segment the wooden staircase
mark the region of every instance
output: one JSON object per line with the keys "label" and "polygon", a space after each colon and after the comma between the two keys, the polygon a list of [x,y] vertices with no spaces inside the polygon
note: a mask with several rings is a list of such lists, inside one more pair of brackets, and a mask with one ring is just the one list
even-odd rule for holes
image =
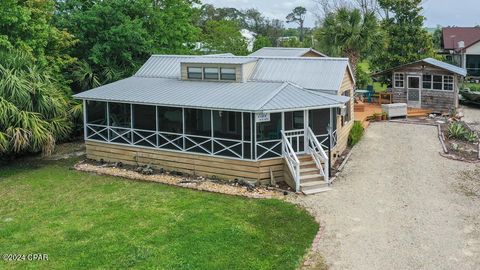
{"label": "wooden staircase", "polygon": [[306,195],[314,194],[323,192],[331,190],[321,173],[311,155],[306,154],[298,156],[298,159],[300,163],[300,191]]}

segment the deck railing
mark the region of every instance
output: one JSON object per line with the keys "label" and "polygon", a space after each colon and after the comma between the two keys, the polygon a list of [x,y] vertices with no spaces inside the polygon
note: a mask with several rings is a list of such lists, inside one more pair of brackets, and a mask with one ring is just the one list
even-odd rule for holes
{"label": "deck railing", "polygon": [[329,159],[321,144],[320,144],[312,130],[308,126],[307,131],[308,147],[307,152],[309,152],[314,160],[316,164],[316,167],[320,170],[321,174],[324,178],[324,182],[330,183],[329,174],[329,166],[328,161]]}
{"label": "deck railing", "polygon": [[284,131],[282,131],[282,150],[283,156],[289,168],[293,178],[295,185],[296,192],[300,192],[300,163],[296,154],[290,142],[289,138],[286,136]]}

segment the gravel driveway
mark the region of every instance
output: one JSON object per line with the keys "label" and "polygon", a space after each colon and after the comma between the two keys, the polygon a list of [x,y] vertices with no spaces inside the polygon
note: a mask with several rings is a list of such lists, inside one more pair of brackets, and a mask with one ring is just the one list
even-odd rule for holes
{"label": "gravel driveway", "polygon": [[371,123],[362,140],[354,149],[351,157],[340,177],[334,183],[332,191],[311,196],[299,197],[296,202],[308,208],[322,224],[324,230],[318,251],[325,259],[330,269],[436,269],[480,269],[480,198],[469,196],[460,187],[462,172],[475,169],[477,165],[458,162],[443,158],[439,154],[441,147],[436,135],[437,131],[434,127],[393,123]]}

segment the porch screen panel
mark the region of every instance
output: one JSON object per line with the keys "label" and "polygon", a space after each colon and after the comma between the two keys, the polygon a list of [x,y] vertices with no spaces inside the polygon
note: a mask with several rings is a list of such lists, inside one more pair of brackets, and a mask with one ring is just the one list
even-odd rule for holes
{"label": "porch screen panel", "polygon": [[214,148],[213,150],[215,155],[242,158],[242,112],[224,111],[213,111],[213,126]]}
{"label": "porch screen panel", "polygon": [[157,108],[158,116],[157,114],[158,128],[158,147],[160,148],[174,150],[183,150],[184,145],[183,142],[183,115],[182,108],[169,107],[165,107],[159,106]]}
{"label": "porch screen panel", "polygon": [[244,142],[243,146],[244,150],[243,149],[244,158],[247,159],[251,159],[252,157],[252,141],[251,143],[252,137],[252,114],[250,113],[243,113],[243,122],[244,120],[243,127],[244,132],[243,134],[243,138]]}
{"label": "porch screen panel", "polygon": [[[328,147],[328,132],[327,128],[330,123],[331,116],[330,109],[318,109],[316,110],[309,110],[309,126],[314,133],[317,139],[322,145],[326,150]],[[337,121],[332,121],[335,122]]]}
{"label": "porch screen panel", "polygon": [[131,120],[131,104],[123,103],[112,103],[108,103],[109,115],[109,127],[110,125],[109,133],[110,141],[116,143],[131,144],[132,142],[132,134],[131,129],[132,125]]}
{"label": "porch screen panel", "polygon": [[139,105],[133,104],[132,107],[133,113],[133,129],[134,127],[133,136],[134,144],[143,146],[154,147],[156,146],[156,110],[155,106]]}
{"label": "porch screen panel", "polygon": [[296,111],[292,112],[286,112],[284,113],[285,121],[285,130],[294,130],[303,129],[304,127],[304,112],[302,111]]}
{"label": "porch screen panel", "polygon": [[256,144],[257,155],[257,159],[271,158],[281,156],[281,132],[282,126],[281,119],[282,121],[281,113],[270,113],[270,121],[264,122],[258,122],[256,128],[257,135],[256,136],[257,143]]}
{"label": "porch screen panel", "polygon": [[186,136],[185,147],[187,151],[211,154],[212,152],[212,125],[211,118],[212,110],[192,109],[184,109],[185,133],[191,136]]}
{"label": "porch screen panel", "polygon": [[107,121],[107,102],[91,101],[86,101],[86,120],[87,124],[86,133],[86,137],[89,139],[106,141],[108,140]]}

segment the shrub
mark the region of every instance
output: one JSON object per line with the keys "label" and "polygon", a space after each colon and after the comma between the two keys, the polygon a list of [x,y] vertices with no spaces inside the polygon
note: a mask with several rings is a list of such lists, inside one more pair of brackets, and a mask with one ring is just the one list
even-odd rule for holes
{"label": "shrub", "polygon": [[477,140],[477,136],[474,132],[467,129],[462,123],[458,122],[454,122],[449,125],[447,130],[448,136],[451,139],[455,139],[467,141],[471,142],[475,142]]}
{"label": "shrub", "polygon": [[348,144],[351,148],[352,147],[358,143],[363,135],[364,129],[360,121],[355,121],[353,126],[349,134],[348,140]]}

